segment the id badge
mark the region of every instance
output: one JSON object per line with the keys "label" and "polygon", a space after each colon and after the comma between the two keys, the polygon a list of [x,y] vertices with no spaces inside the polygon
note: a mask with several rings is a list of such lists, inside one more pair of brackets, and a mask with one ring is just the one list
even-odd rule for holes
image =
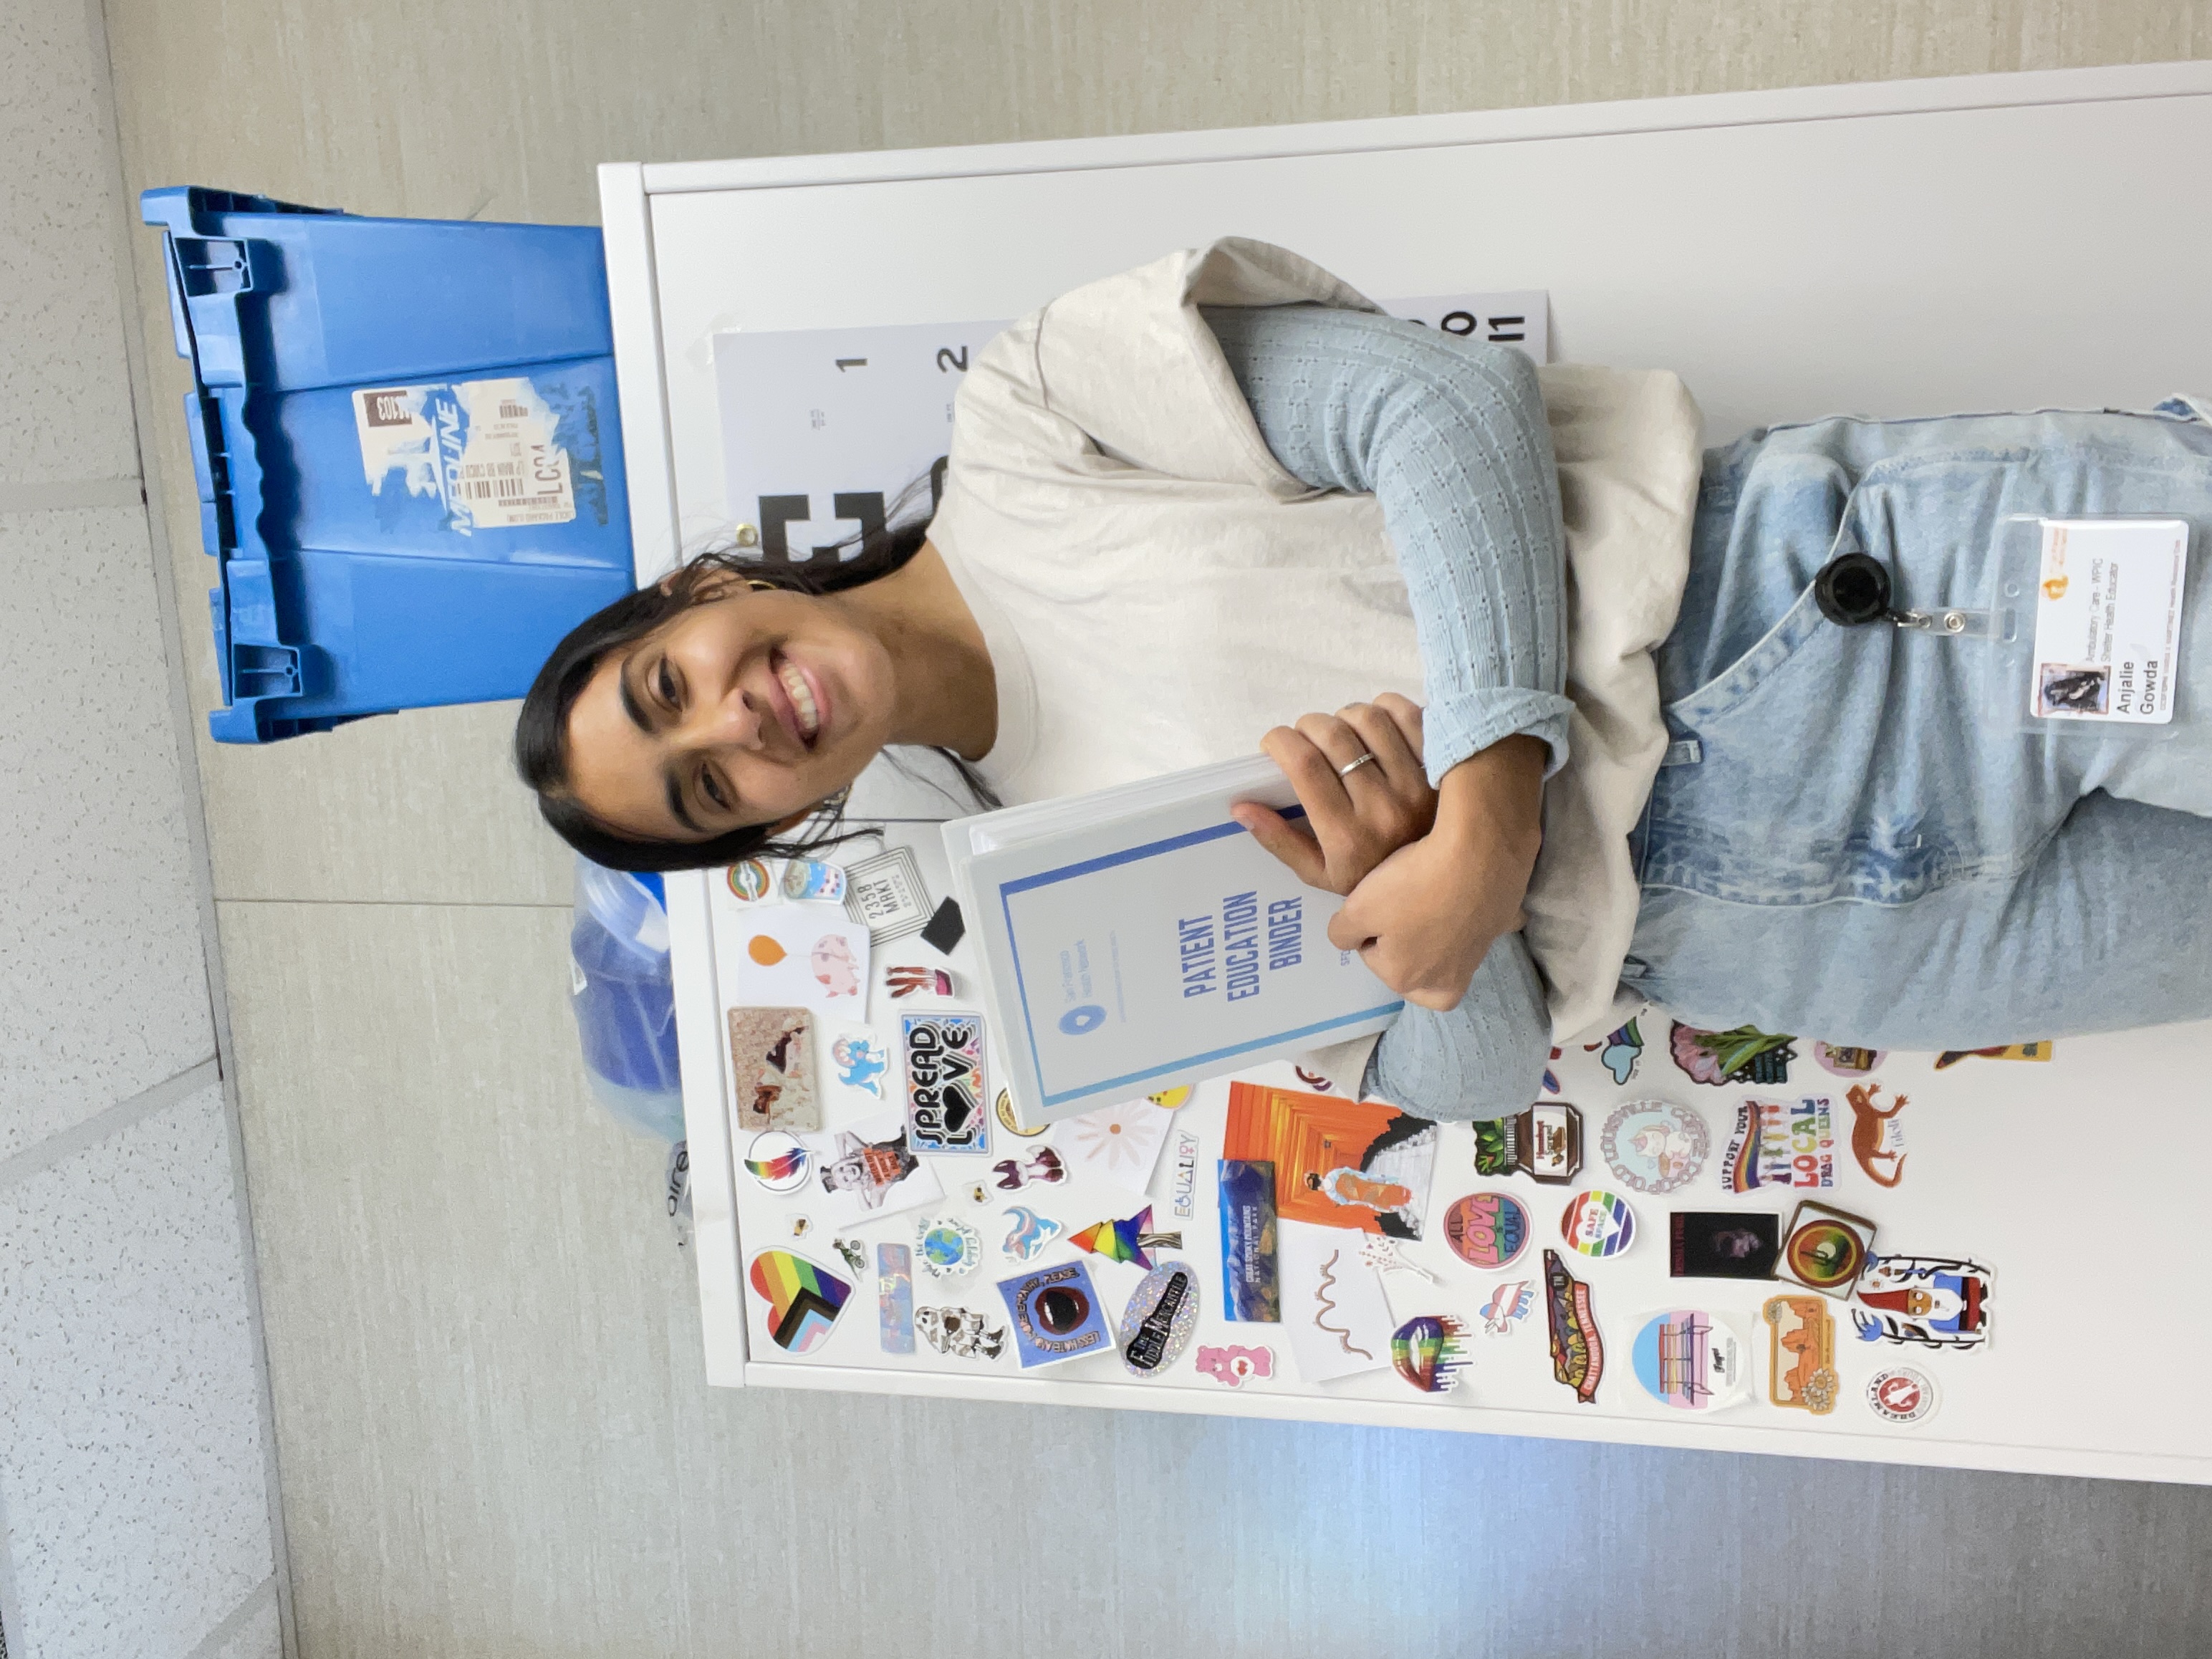
{"label": "id badge", "polygon": [[2189,525],[2181,520],[2042,520],[2041,550],[2035,594],[2027,714],[2034,720],[2153,725],[2171,723],[2175,705]]}

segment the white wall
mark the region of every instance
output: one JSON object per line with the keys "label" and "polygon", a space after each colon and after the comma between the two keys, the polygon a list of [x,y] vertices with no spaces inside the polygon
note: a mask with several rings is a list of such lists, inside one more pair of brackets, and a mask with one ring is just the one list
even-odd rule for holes
{"label": "white wall", "polygon": [[0,1626],[11,1659],[275,1659],[284,1645],[265,1381],[234,1114],[224,1097],[207,941],[206,865],[189,747],[179,744],[165,604],[143,495],[120,274],[124,210],[102,31],[83,0],[0,0]]}

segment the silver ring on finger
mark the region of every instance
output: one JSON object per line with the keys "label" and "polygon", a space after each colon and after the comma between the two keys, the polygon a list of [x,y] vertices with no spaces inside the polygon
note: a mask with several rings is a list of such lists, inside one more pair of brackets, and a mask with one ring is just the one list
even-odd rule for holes
{"label": "silver ring on finger", "polygon": [[1337,769],[1337,775],[1341,781],[1363,766],[1371,763],[1377,763],[1378,757],[1370,750],[1364,750],[1358,757],[1347,764]]}

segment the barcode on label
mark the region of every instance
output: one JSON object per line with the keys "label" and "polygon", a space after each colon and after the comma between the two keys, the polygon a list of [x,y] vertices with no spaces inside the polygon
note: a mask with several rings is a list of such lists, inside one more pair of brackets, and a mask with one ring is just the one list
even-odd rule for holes
{"label": "barcode on label", "polygon": [[529,412],[526,406],[511,401],[502,401],[498,407],[500,418],[508,420],[519,420],[527,418]]}
{"label": "barcode on label", "polygon": [[[524,463],[514,460],[493,462],[471,462],[463,465],[462,494],[470,500],[508,501],[522,499],[526,495]],[[551,496],[560,494],[558,479],[539,479],[536,495]]]}

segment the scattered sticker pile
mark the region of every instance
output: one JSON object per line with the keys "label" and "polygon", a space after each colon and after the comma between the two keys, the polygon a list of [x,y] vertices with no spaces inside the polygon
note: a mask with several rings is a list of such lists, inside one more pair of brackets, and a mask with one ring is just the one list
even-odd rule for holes
{"label": "scattered sticker pile", "polygon": [[[758,1250],[745,1276],[768,1343],[793,1358],[852,1353],[866,1336],[836,1336],[842,1310],[873,1268],[880,1353],[937,1368],[1076,1365],[1160,1387],[1340,1388],[1370,1399],[1403,1389],[1482,1404],[1525,1402],[1547,1360],[1515,1335],[1541,1320],[1552,1380],[1577,1404],[1678,1415],[1780,1409],[1828,1419],[1848,1395],[1852,1422],[1913,1428],[1936,1411],[1941,1353],[1975,1351],[1990,1340],[1994,1274],[1972,1257],[1893,1250],[1881,1203],[1905,1179],[1908,1096],[1881,1080],[1888,1053],[1744,1027],[1707,1030],[1644,1012],[1601,1037],[1555,1048],[1540,1099],[1524,1111],[1458,1128],[1349,1094],[1320,1071],[1277,1067],[1299,1086],[1232,1079],[1200,1112],[1186,1086],[1030,1128],[988,1082],[989,1037],[982,1016],[952,1006],[952,969],[867,957],[891,940],[950,955],[965,936],[957,907],[928,893],[911,850],[899,848],[845,867],[805,858],[737,864],[714,890],[733,921],[716,936],[726,972],[762,993],[725,1011],[731,1153],[752,1206],[775,1218],[756,1238],[808,1238],[842,1273],[787,1248]],[[2050,1043],[1943,1054],[1938,1070],[1972,1059],[2049,1061]],[[1561,1084],[1594,1107],[1595,1185],[1583,1186],[1585,1117]],[[1607,1384],[1606,1318],[1619,1317],[1622,1380]],[[900,1003],[883,1030],[866,1018],[869,989]],[[1660,1287],[1632,1321],[1614,1297]],[[1461,1190],[1434,1190],[1443,1147]],[[918,1278],[958,1301],[917,1302]],[[971,1279],[989,1250],[1005,1278]]]}

